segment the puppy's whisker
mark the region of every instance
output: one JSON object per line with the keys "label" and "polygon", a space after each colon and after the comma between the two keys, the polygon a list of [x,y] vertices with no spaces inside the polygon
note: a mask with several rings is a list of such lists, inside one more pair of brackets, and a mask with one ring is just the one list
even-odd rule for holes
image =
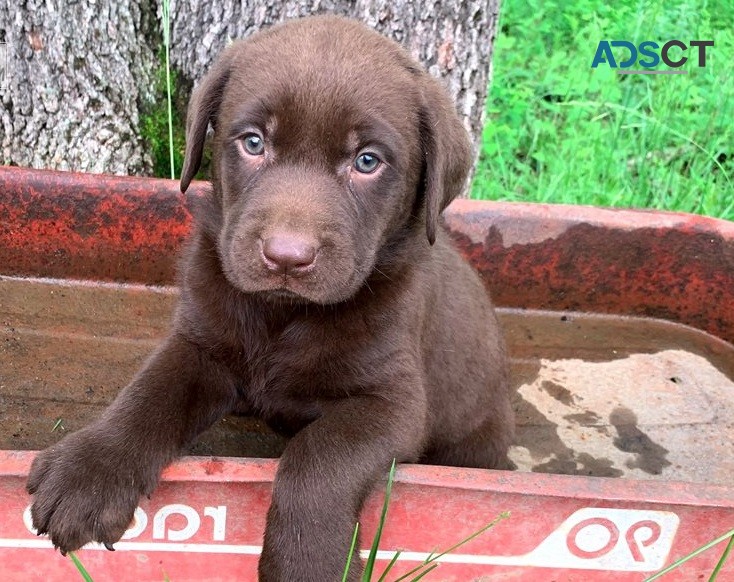
{"label": "puppy's whisker", "polygon": [[374,267],[374,270],[378,273],[384,277],[389,281],[392,281],[391,277],[376,267]]}

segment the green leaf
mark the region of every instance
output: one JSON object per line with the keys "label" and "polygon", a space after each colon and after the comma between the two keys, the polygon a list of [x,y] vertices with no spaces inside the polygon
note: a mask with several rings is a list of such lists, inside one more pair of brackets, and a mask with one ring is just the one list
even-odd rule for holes
{"label": "green leaf", "polygon": [[398,549],[395,553],[378,580],[378,582],[384,582],[388,573],[393,567],[397,561],[402,551]]}
{"label": "green leaf", "polygon": [[710,577],[708,582],[715,582],[734,545],[734,533],[730,539],[720,559]]}
{"label": "green leaf", "polygon": [[386,519],[396,466],[396,460],[393,459],[388,478],[385,496],[380,519],[376,533],[373,539],[373,543],[367,560],[362,578],[363,582],[369,582],[371,579],[377,555],[379,544]]}
{"label": "green leaf", "polygon": [[358,537],[359,523],[356,523],[350,547],[348,554],[346,563],[342,578],[342,582],[346,582],[353,557]]}
{"label": "green leaf", "polygon": [[[650,577],[646,578],[644,582],[651,582],[660,578],[666,574],[676,569],[686,562],[706,551],[721,542],[729,538],[734,538],[734,528],[726,533],[707,543],[679,559]],[[730,549],[731,540],[722,558],[726,558]]]}
{"label": "green leaf", "polygon": [[399,582],[408,578],[409,576],[418,572],[427,565],[437,562],[440,558],[454,551],[465,544],[474,539],[491,528],[504,519],[509,518],[510,514],[509,512],[503,512],[488,524],[483,527],[452,546],[446,550],[437,554],[432,554],[422,563],[418,566],[402,576],[396,579],[394,582]]}
{"label": "green leaf", "polygon": [[75,566],[81,575],[85,582],[93,582],[93,579],[74,552],[69,552],[68,555]]}

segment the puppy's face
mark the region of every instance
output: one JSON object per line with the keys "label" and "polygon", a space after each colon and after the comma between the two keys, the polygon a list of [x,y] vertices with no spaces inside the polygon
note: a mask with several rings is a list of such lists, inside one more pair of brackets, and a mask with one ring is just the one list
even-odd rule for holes
{"label": "puppy's face", "polygon": [[328,30],[314,31],[313,37],[281,31],[236,55],[222,101],[218,123],[219,138],[215,146],[216,174],[221,192],[224,218],[218,241],[224,271],[231,282],[241,290],[327,303],[343,300],[354,294],[374,267],[378,251],[392,231],[407,224],[421,169],[418,128],[418,97],[409,73],[381,50],[360,51],[344,37],[327,38]]}
{"label": "puppy's face", "polygon": [[[353,22],[329,17],[305,19],[271,29],[228,49],[196,93],[190,107],[183,189],[199,164],[202,123],[211,122],[215,129],[213,179],[221,217],[217,222],[218,248],[223,270],[232,285],[247,293],[263,293],[267,298],[326,303],[341,302],[355,293],[379,264],[382,249],[414,233],[419,216],[429,221],[432,171],[430,153],[443,138],[456,150],[447,165],[460,167],[452,182],[464,182],[468,156],[465,134],[449,103],[449,135],[441,136],[427,109],[426,86],[434,90],[425,74],[394,43]],[[451,192],[435,192],[441,210],[460,190],[462,183]],[[447,161],[438,159],[436,170],[446,172]],[[446,189],[446,178],[435,178],[439,190]]]}

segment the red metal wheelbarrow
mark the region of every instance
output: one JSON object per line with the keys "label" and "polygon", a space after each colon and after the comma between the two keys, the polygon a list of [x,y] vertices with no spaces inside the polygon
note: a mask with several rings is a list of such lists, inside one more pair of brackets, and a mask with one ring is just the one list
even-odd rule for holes
{"label": "red metal wheelbarrow", "polygon": [[[511,352],[513,380],[517,388],[518,441],[511,454],[519,470],[508,472],[405,465],[398,469],[379,556],[383,565],[400,549],[399,572],[410,570],[432,552],[444,550],[508,510],[511,517],[444,558],[427,579],[450,581],[491,580],[640,580],[734,526],[734,224],[702,217],[668,213],[463,201],[456,201],[447,212],[446,223],[460,249],[481,274],[499,307]],[[200,195],[207,185],[198,183],[185,198],[171,181],[0,168],[0,525],[0,580],[71,580],[78,576],[71,562],[52,550],[48,540],[31,533],[24,484],[33,453],[92,420],[125,384],[166,331],[175,300],[174,273],[176,253],[190,227],[187,197]],[[78,555],[95,580],[254,580],[275,464],[284,443],[253,418],[228,417],[203,435],[188,457],[168,469],[152,500],[142,500],[133,523],[113,554],[90,546]],[[664,579],[689,581],[707,577],[721,554],[716,549],[691,560]],[[362,514],[362,540],[367,545],[375,529],[384,493],[375,491]],[[718,580],[734,580],[731,563]]]}

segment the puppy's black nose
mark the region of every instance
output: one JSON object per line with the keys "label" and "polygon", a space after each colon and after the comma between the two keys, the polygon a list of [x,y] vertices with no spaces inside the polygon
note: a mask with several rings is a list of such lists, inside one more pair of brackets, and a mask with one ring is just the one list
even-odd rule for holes
{"label": "puppy's black nose", "polygon": [[262,241],[261,253],[264,264],[273,273],[297,276],[305,274],[313,264],[316,259],[317,249],[313,241],[299,235],[282,233],[284,234],[277,234]]}

